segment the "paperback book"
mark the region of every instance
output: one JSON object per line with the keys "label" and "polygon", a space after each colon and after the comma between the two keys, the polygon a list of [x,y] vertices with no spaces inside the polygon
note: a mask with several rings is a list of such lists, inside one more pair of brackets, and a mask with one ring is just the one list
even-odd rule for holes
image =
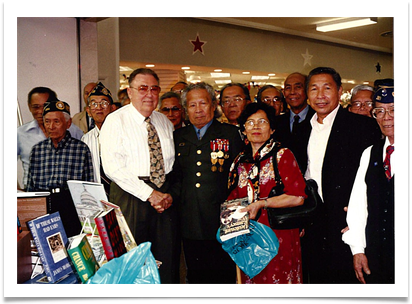
{"label": "paperback book", "polygon": [[68,241],[61,219],[59,212],[55,212],[55,213],[42,216],[28,222],[28,225],[39,253],[45,273],[49,282],[54,283],[68,274],[73,272],[71,262],[67,254],[65,247]]}
{"label": "paperback book", "polygon": [[95,228],[94,217],[104,209],[104,207],[100,201],[103,200],[108,201],[103,185],[99,183],[88,182],[75,180],[68,180],[67,183],[82,227],[82,232],[88,234],[94,234],[98,233]]}
{"label": "paperback book", "polygon": [[67,251],[79,276],[83,283],[87,282],[88,279],[94,275],[99,268],[98,262],[97,262],[87,238],[87,234],[80,234],[69,239],[69,243]]}
{"label": "paperback book", "polygon": [[242,198],[240,199],[230,200],[225,202],[221,204],[220,221],[220,238],[223,242],[239,235],[246,234],[250,232],[249,227],[249,214],[246,212],[241,212],[239,211],[248,205],[248,198]]}

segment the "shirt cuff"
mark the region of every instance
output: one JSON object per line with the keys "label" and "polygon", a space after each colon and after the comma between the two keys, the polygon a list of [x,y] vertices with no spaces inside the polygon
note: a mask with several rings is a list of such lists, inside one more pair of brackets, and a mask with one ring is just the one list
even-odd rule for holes
{"label": "shirt cuff", "polygon": [[361,253],[364,253],[364,248],[360,246],[350,246],[350,248],[352,252],[353,255]]}

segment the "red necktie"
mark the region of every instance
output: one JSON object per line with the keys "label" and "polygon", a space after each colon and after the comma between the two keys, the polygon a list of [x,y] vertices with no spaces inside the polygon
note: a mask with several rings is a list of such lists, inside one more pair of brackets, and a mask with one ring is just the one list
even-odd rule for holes
{"label": "red necktie", "polygon": [[391,145],[389,145],[386,150],[386,158],[385,156],[384,164],[385,174],[388,180],[389,180],[392,178],[391,174],[391,170],[390,157],[391,155],[394,151],[394,147]]}

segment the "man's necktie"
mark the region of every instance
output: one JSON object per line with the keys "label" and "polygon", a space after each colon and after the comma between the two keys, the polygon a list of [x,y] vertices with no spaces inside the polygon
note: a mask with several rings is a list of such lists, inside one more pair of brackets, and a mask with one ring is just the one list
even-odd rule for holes
{"label": "man's necktie", "polygon": [[95,128],[95,122],[93,118],[91,118],[91,122],[89,127],[89,131]]}
{"label": "man's necktie", "polygon": [[390,157],[391,155],[394,151],[394,147],[391,145],[389,145],[386,149],[386,156],[384,162],[385,175],[389,181],[392,177],[391,174],[391,170]]}
{"label": "man's necktie", "polygon": [[299,119],[300,119],[299,115],[295,115],[294,117],[294,121],[292,127],[292,134],[295,135],[297,134],[297,128],[299,123]]}
{"label": "man's necktie", "polygon": [[202,136],[201,138],[200,132],[200,128],[197,132],[198,141],[199,140],[201,140]]}
{"label": "man's necktie", "polygon": [[159,189],[165,181],[164,160],[162,155],[161,144],[157,132],[151,121],[149,116],[145,120],[147,124],[148,136],[148,141],[150,156],[150,181],[156,185]]}

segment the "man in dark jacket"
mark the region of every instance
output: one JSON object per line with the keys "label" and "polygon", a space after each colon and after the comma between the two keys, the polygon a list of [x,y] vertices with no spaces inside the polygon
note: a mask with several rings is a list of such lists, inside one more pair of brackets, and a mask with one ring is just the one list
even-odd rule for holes
{"label": "man in dark jacket", "polygon": [[228,172],[232,162],[241,150],[243,146],[238,128],[232,125],[221,123],[214,119],[214,115],[217,105],[213,87],[205,83],[190,84],[182,93],[182,101],[187,110],[190,122],[188,126],[178,129],[174,132],[175,152],[175,162],[173,170],[173,184],[170,191],[174,201],[178,206],[185,259],[187,267],[187,277],[188,283],[236,283],[235,264],[221,246],[216,239],[216,235],[220,222],[220,206],[227,197]]}
{"label": "man in dark jacket", "polygon": [[319,67],[312,70],[308,75],[307,88],[307,94],[311,106],[316,112],[310,121],[312,128],[308,144],[308,164],[305,177],[314,179],[319,187],[318,191],[324,202],[322,211],[312,226],[306,229],[306,234],[302,239],[302,254],[306,262],[309,278],[309,283],[356,283],[357,279],[353,275],[353,269],[350,248],[341,241],[341,229],[346,226],[346,213],[344,209],[348,203],[361,155],[365,148],[379,140],[381,133],[377,124],[372,118],[351,113],[342,108],[339,103],[342,92],[341,79],[340,75],[332,68]]}

